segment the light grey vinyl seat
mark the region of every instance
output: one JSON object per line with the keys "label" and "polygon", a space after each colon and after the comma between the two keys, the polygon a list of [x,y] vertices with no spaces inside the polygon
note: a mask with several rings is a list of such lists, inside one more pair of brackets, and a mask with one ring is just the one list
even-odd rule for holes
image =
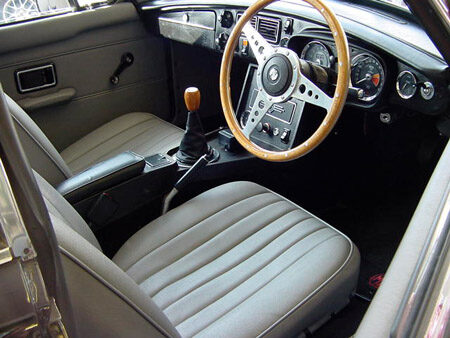
{"label": "light grey vinyl seat", "polygon": [[99,162],[125,151],[130,150],[142,156],[146,156],[158,153],[165,153],[179,145],[184,131],[177,127],[149,113],[138,112],[125,114],[101,126],[63,150],[59,153],[49,140],[36,124],[21,107],[6,95],[6,99],[22,144],[32,167],[49,182],[55,186],[70,177]]}
{"label": "light grey vinyl seat", "polygon": [[167,213],[144,227],[128,240],[111,260],[104,256],[97,240],[88,226],[68,203],[43,178],[37,177],[53,223],[62,254],[63,264],[80,336],[151,337],[158,336],[193,337],[225,337],[290,336],[321,323],[346,305],[356,285],[359,269],[359,252],[349,239],[330,226],[286,199],[256,184],[248,182],[236,182],[223,185],[206,192]]}

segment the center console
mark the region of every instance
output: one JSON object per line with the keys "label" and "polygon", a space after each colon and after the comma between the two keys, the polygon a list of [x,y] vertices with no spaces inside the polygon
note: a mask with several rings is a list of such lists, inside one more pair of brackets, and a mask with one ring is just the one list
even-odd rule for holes
{"label": "center console", "polygon": [[[61,183],[57,189],[75,208],[79,213],[90,225],[94,231],[102,228],[112,222],[129,215],[135,210],[151,203],[160,203],[164,196],[174,189],[178,191],[181,186],[188,184],[197,184],[202,181],[228,178],[234,172],[242,172],[253,167],[249,164],[261,165],[260,161],[247,152],[239,145],[231,132],[225,128],[205,135],[203,130],[198,112],[200,104],[200,92],[197,88],[191,87],[186,89],[184,96],[188,114],[188,119],[184,135],[179,147],[173,149],[166,154],[156,154],[144,157],[129,151],[117,155],[93,166]],[[286,121],[287,125],[292,124],[295,119]],[[278,113],[282,122],[285,114]]]}
{"label": "center console", "polygon": [[[250,136],[251,141],[268,150],[281,151],[290,149],[294,144],[303,110],[304,102],[293,98],[285,103],[274,103]],[[263,102],[255,102],[258,93],[257,84],[257,65],[250,65],[248,70],[236,113],[239,122],[242,129],[246,125],[251,109],[256,105],[263,105]]]}
{"label": "center console", "polygon": [[57,189],[74,207],[95,231],[111,222],[127,215],[138,208],[155,199],[160,197],[168,192],[178,177],[178,165],[172,157],[164,154],[156,154],[145,158],[131,152],[125,152],[93,166],[61,183]]}

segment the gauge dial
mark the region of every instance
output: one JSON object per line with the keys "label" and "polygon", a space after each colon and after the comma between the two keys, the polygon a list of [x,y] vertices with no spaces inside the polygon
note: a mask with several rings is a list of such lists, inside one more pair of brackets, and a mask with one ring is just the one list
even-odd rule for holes
{"label": "gauge dial", "polygon": [[383,88],[385,75],[383,67],[380,61],[379,61],[374,57],[368,54],[360,54],[353,59],[352,64],[352,72],[351,77],[353,86],[364,90],[364,95],[359,99],[361,100],[369,102],[377,98],[380,94]]}
{"label": "gauge dial", "polygon": [[398,93],[400,97],[404,99],[408,99],[414,96],[417,90],[417,80],[414,74],[409,71],[403,71],[398,75],[396,84],[396,88]]}
{"label": "gauge dial", "polygon": [[326,46],[320,42],[316,41],[311,41],[306,45],[302,51],[301,56],[302,59],[312,62],[323,67],[330,68],[330,54]]}

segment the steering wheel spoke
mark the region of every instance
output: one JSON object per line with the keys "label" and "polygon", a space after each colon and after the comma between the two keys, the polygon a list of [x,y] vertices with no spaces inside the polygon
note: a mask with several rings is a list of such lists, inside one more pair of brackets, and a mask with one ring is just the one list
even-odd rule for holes
{"label": "steering wheel spoke", "polygon": [[251,24],[249,21],[244,26],[242,30],[245,35],[254,54],[257,60],[258,64],[262,64],[265,60],[275,53],[274,49]]}
{"label": "steering wheel spoke", "polygon": [[267,99],[265,94],[260,90],[259,90],[256,98],[254,102],[247,120],[247,123],[243,129],[243,133],[249,140],[251,134],[253,131],[261,121],[264,116],[272,105]]}
{"label": "steering wheel spoke", "polygon": [[313,82],[303,75],[300,75],[297,87],[292,96],[293,97],[298,99],[323,108],[329,112],[331,108],[334,99],[330,97],[321,89]]}

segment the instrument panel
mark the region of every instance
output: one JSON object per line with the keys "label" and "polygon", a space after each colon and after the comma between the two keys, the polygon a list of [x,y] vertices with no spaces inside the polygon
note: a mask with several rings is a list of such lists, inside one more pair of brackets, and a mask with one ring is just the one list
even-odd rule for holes
{"label": "instrument panel", "polygon": [[[386,73],[385,65],[381,58],[371,53],[353,48],[351,64],[351,87],[363,90],[363,95],[357,99],[367,103],[371,103],[375,101],[379,98],[384,88]],[[302,59],[326,68],[335,68],[337,58],[335,55],[334,45],[327,45],[326,43],[316,40],[312,40],[305,45],[301,51],[300,56]]]}
{"label": "instrument panel", "polygon": [[[363,95],[356,97],[348,97],[347,102],[358,106],[367,108],[388,103],[392,103],[424,112],[438,111],[438,105],[444,106],[445,96],[442,89],[437,90],[434,82],[420,72],[399,61],[387,55],[381,55],[371,50],[366,49],[353,43],[349,45],[351,61],[351,69],[350,88],[363,91]],[[334,42],[330,40],[301,37],[292,37],[287,46],[297,52],[301,58],[311,63],[319,65],[337,73],[337,54]]]}
{"label": "instrument panel", "polygon": [[[449,101],[448,91],[444,72],[430,66],[430,62],[422,62],[426,67],[418,67],[416,62],[428,56],[419,53],[400,59],[397,55],[405,48],[393,50],[391,45],[372,45],[364,34],[347,34],[351,60],[351,74],[350,89],[346,104],[366,109],[375,108],[381,110],[394,105],[428,114],[436,115],[445,111]],[[328,28],[301,18],[278,12],[264,11],[254,17],[250,23],[271,45],[289,48],[296,52],[300,58],[319,65],[332,73],[336,74],[338,64],[336,47]],[[218,53],[222,53],[234,26],[246,8],[216,8],[210,5],[200,10],[182,6],[158,13],[159,33],[169,39],[210,49]],[[235,56],[245,59],[250,63],[254,62],[254,56],[245,35],[241,35],[236,47]],[[412,66],[410,61],[414,61],[416,66]],[[329,89],[332,94],[332,84]]]}

